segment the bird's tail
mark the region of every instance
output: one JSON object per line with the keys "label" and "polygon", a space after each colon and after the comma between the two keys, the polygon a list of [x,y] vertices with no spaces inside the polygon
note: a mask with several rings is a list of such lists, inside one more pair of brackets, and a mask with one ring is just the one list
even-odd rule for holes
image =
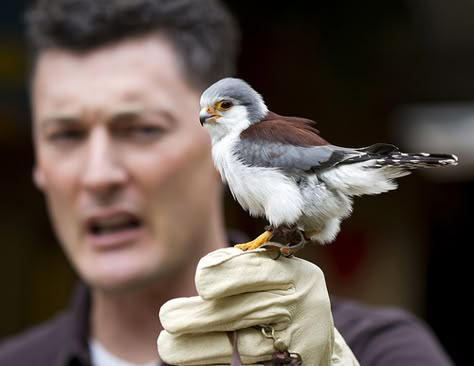
{"label": "bird's tail", "polygon": [[395,151],[379,159],[375,159],[375,164],[371,167],[378,168],[388,166],[399,167],[405,169],[410,169],[427,168],[451,165],[455,165],[459,162],[457,156],[452,154],[432,153],[406,153]]}
{"label": "bird's tail", "polygon": [[357,196],[382,193],[387,191],[397,189],[397,184],[396,179],[408,175],[415,169],[453,165],[457,165],[458,159],[456,156],[451,154],[431,153],[408,153],[402,152],[394,145],[382,143],[378,143],[364,148],[354,149],[358,154],[345,160],[334,169],[329,169],[319,174],[321,178],[331,188],[350,196]]}
{"label": "bird's tail", "polygon": [[450,154],[426,153],[410,153],[400,152],[397,147],[387,144],[376,144],[365,148],[359,149],[363,154],[346,160],[344,165],[338,166],[338,169],[332,169],[324,175],[331,174],[331,179],[326,180],[337,184],[337,189],[342,192],[351,196],[357,196],[371,194],[377,194],[391,190],[396,189],[397,185],[396,179],[408,175],[414,170],[420,168],[426,168],[452,165],[456,165],[458,161],[457,156]]}

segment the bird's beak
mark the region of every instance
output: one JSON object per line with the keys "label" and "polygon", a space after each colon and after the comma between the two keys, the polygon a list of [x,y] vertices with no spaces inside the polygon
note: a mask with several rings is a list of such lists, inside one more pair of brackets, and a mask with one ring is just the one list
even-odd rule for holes
{"label": "bird's beak", "polygon": [[201,109],[199,117],[201,125],[203,125],[206,123],[211,123],[217,121],[215,120],[221,116],[215,112],[216,111],[209,107],[203,107],[205,108]]}

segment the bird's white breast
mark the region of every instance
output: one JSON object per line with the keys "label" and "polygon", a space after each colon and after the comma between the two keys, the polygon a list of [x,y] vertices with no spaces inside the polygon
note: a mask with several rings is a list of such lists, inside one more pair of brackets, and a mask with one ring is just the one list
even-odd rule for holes
{"label": "bird's white breast", "polygon": [[243,208],[249,211],[250,215],[265,217],[272,225],[289,224],[294,223],[302,213],[303,201],[300,191],[292,178],[286,176],[276,168],[265,168],[246,165],[239,160],[235,151],[235,146],[238,139],[238,134],[229,134],[212,145],[212,154],[214,163],[224,181],[228,186],[233,195]]}

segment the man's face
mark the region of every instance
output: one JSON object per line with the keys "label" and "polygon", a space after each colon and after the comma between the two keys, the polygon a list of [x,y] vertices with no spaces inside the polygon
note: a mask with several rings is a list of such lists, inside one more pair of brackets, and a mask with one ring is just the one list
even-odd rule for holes
{"label": "man's face", "polygon": [[220,203],[220,183],[212,164],[208,136],[199,124],[199,93],[188,86],[180,74],[174,52],[165,39],[153,36],[129,40],[82,54],[56,50],[45,51],[39,58],[33,83],[33,103],[34,137],[37,159],[34,174],[36,183],[45,193],[55,231],[67,255],[83,278],[92,286],[109,289],[136,287],[177,273],[208,249],[204,245],[215,245]]}

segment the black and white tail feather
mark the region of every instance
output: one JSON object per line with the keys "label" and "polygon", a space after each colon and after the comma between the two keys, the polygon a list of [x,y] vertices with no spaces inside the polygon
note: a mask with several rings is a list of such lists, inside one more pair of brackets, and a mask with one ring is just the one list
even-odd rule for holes
{"label": "black and white tail feather", "polygon": [[[438,153],[411,153],[401,152],[395,145],[384,143],[378,143],[367,147],[349,149],[351,156],[346,159],[342,159],[331,168],[323,171],[316,172],[317,174],[327,186],[340,192],[350,197],[357,196],[378,194],[396,189],[398,186],[396,179],[410,174],[415,170],[422,168],[432,168],[457,164],[458,159],[455,155]],[[334,236],[330,235],[329,237],[324,239],[325,242],[333,240]]]}

